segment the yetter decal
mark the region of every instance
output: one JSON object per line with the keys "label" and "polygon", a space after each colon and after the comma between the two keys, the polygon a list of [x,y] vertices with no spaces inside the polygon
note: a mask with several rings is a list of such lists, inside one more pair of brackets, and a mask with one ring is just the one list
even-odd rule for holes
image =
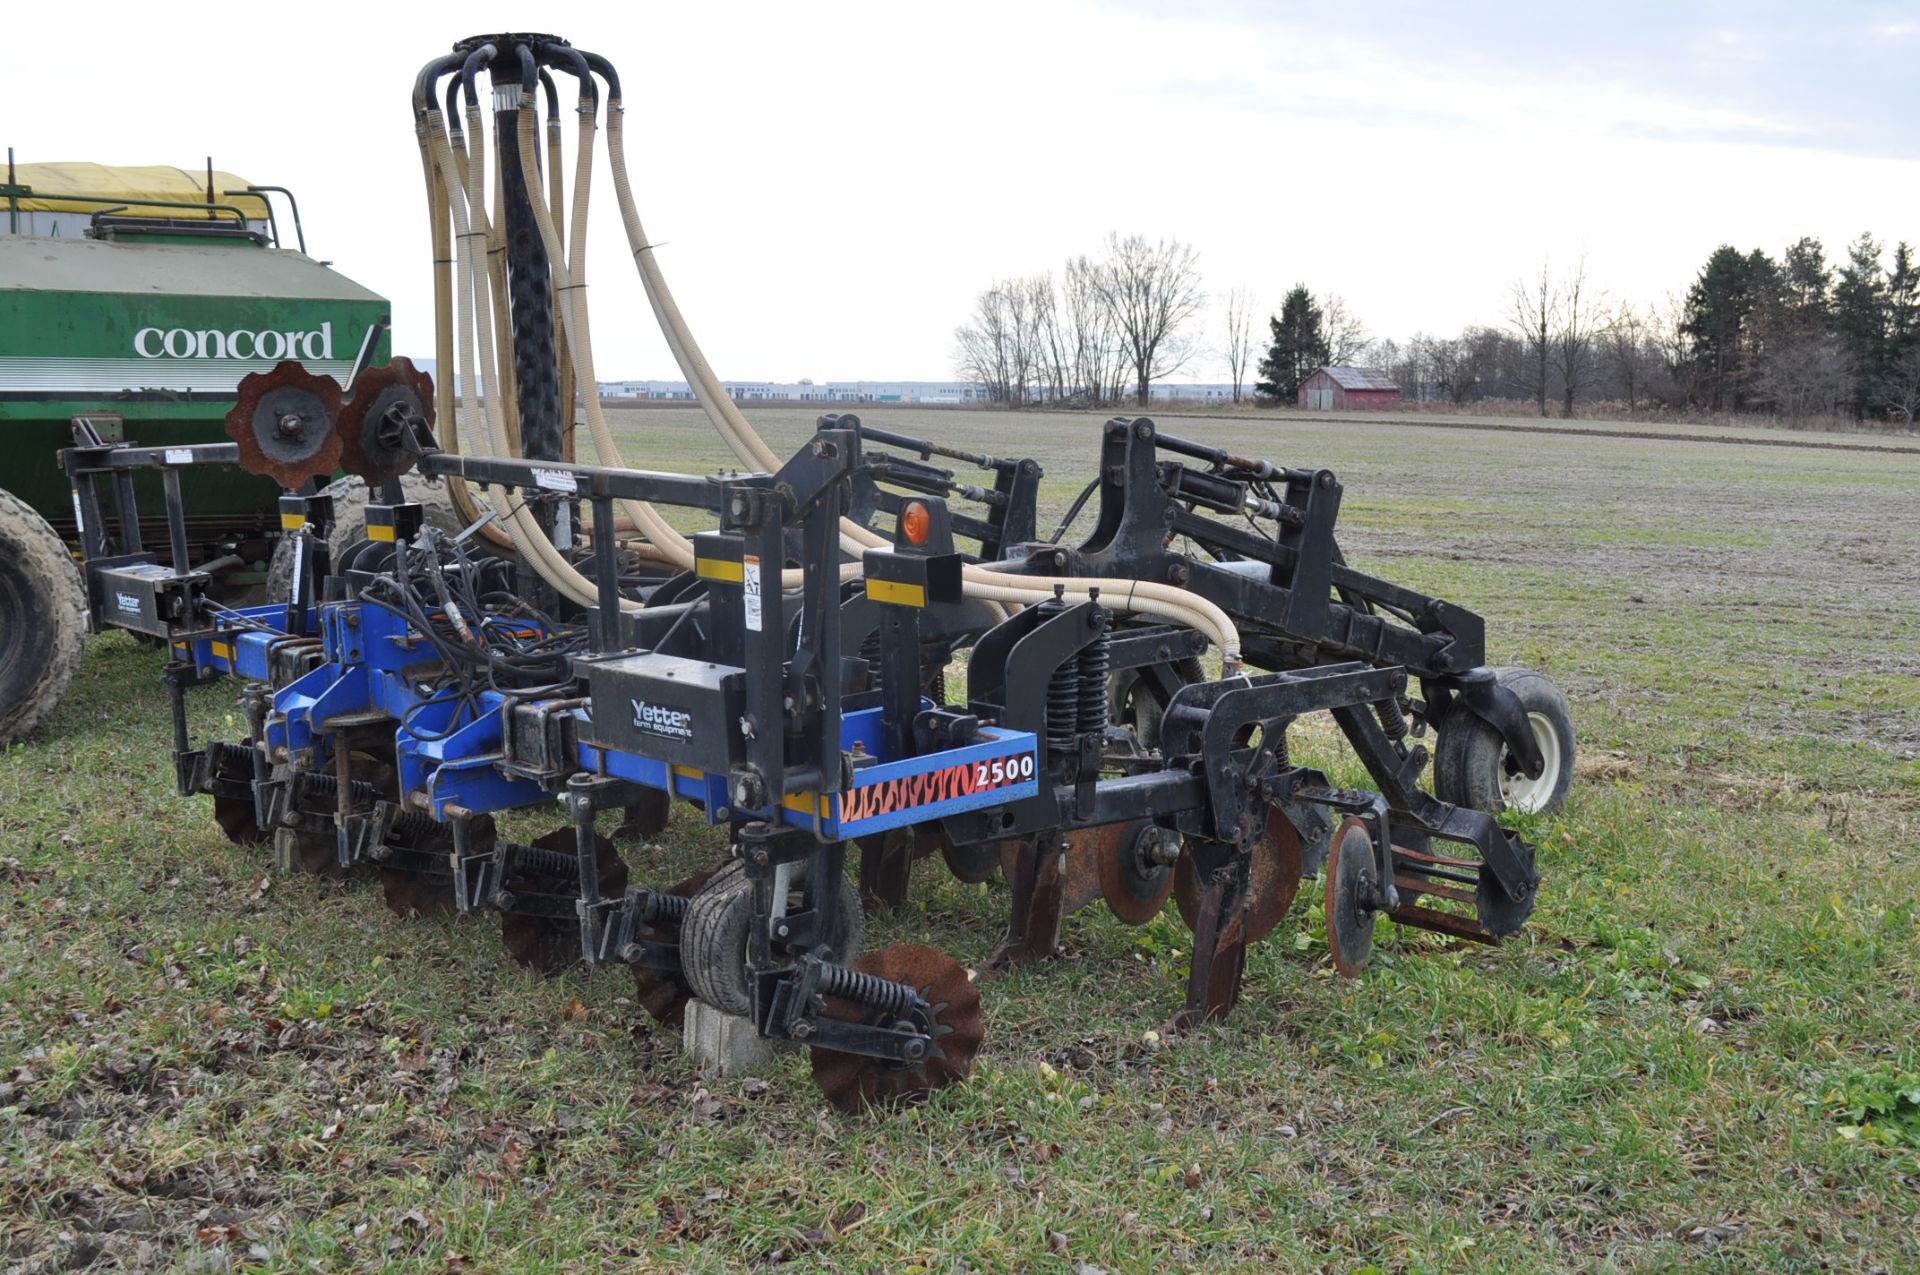
{"label": "yetter decal", "polygon": [[960,764],[921,774],[900,777],[853,789],[842,796],[840,820],[843,824],[1028,782],[1035,777],[1033,754],[1024,754]]}

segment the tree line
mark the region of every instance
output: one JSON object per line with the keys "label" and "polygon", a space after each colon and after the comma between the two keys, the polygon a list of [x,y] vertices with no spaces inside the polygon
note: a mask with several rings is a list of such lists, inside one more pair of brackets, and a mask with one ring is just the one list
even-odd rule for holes
{"label": "tree line", "polygon": [[1374,339],[1342,299],[1294,284],[1275,313],[1262,315],[1244,286],[1225,293],[1213,344],[1198,332],[1205,304],[1195,249],[1178,241],[1109,234],[1100,255],[1071,257],[1060,270],[998,281],[977,296],[973,315],[956,330],[957,369],[998,403],[1146,403],[1150,385],[1211,356],[1225,362],[1237,402],[1252,372],[1254,398],[1292,404],[1304,379],[1321,366],[1359,364],[1387,370],[1411,402],[1526,401],[1542,416],[1604,401],[1626,409],[1757,413],[1797,420],[1840,416],[1912,426],[1920,415],[1920,264],[1905,241],[1888,250],[1864,233],[1832,264],[1819,240],[1803,236],[1775,258],[1758,249],[1716,248],[1685,291],[1654,306],[1615,301],[1589,276],[1584,259],[1556,268],[1549,261],[1510,284],[1498,322],[1469,325],[1453,336],[1417,333],[1410,340]]}

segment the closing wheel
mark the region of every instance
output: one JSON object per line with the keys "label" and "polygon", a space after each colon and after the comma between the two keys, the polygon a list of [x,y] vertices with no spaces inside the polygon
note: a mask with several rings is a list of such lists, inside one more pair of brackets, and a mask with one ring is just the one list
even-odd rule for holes
{"label": "closing wheel", "polygon": [[[1292,904],[1302,879],[1302,848],[1298,833],[1284,811],[1276,805],[1270,807],[1263,835],[1252,847],[1246,906],[1242,918],[1247,943],[1262,940],[1284,919]],[[1196,927],[1201,891],[1189,856],[1182,856],[1174,871],[1174,895],[1182,917],[1190,930]]]}
{"label": "closing wheel", "polygon": [[1442,800],[1496,814],[1508,809],[1529,813],[1557,810],[1563,805],[1572,783],[1576,754],[1575,730],[1567,700],[1549,678],[1527,668],[1510,667],[1493,669],[1498,682],[1517,696],[1546,764],[1539,778],[1528,778],[1495,727],[1462,706],[1439,722],[1433,773],[1435,795]]}
{"label": "closing wheel", "polygon": [[[676,1027],[682,1023],[686,1005],[693,994],[683,972],[649,968],[635,965],[632,970],[637,999],[644,1011],[657,1022]],[[667,888],[663,893],[689,899],[697,894],[720,869],[709,867]],[[656,922],[653,927],[661,938],[678,942],[684,928],[683,919]]]}
{"label": "closing wheel", "polygon": [[[856,1113],[868,1106],[889,1106],[922,1100],[940,1089],[967,1078],[983,1038],[979,991],[963,965],[937,949],[915,944],[896,944],[859,957],[852,965],[862,973],[914,987],[931,1010],[931,1021],[913,1024],[924,1031],[930,1026],[932,1041],[925,1057],[911,1064],[815,1047],[810,1050],[815,1083],[830,1103],[843,1112]],[[888,1025],[887,1014],[829,997],[823,1016],[844,1021]]]}
{"label": "closing wheel", "polygon": [[1329,944],[1336,970],[1345,977],[1359,978],[1369,958],[1377,916],[1373,904],[1376,870],[1373,839],[1360,819],[1349,816],[1334,835],[1325,872],[1325,919]]}
{"label": "closing wheel", "polygon": [[33,508],[10,493],[0,490],[0,746],[25,737],[52,713],[66,692],[80,664],[87,623],[87,601],[80,575],[61,538]]}
{"label": "closing wheel", "polygon": [[1504,939],[1518,933],[1532,912],[1538,896],[1536,890],[1517,900],[1511,898],[1490,870],[1482,866],[1480,880],[1475,892],[1476,911],[1481,924],[1493,939]]}
{"label": "closing wheel", "polygon": [[[724,1013],[747,1017],[753,1008],[748,979],[749,932],[753,911],[753,888],[741,861],[735,860],[719,870],[694,897],[681,927],[681,962],[687,982],[696,997]],[[827,942],[831,962],[845,964],[860,949],[864,936],[865,917],[854,881],[842,873],[834,930]],[[789,911],[799,901],[797,889],[789,895]],[[795,873],[794,886],[802,885],[801,869]]]}
{"label": "closing wheel", "polygon": [[[576,916],[554,917],[502,911],[500,917],[502,943],[515,963],[548,976],[557,975],[581,960],[580,928]],[[533,840],[532,848],[543,853],[534,861],[509,862],[501,884],[507,892],[578,897],[577,842],[575,829],[570,824]],[[602,898],[623,898],[628,882],[628,869],[608,838],[596,833],[598,889]]]}

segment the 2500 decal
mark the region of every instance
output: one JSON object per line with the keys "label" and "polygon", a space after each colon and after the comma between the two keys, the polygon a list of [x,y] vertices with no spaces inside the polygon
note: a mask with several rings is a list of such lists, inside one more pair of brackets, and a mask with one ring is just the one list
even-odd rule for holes
{"label": "2500 decal", "polygon": [[1032,781],[1035,774],[1034,756],[1029,753],[951,766],[923,774],[904,776],[853,789],[842,796],[840,822],[847,823]]}

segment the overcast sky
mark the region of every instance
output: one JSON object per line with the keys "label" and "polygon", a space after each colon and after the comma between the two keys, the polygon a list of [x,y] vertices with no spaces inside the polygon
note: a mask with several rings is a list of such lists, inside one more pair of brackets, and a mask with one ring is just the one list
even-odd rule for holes
{"label": "overcast sky", "polygon": [[[950,378],[954,329],[977,290],[997,276],[1047,269],[1118,230],[1193,242],[1212,297],[1244,284],[1268,307],[1294,282],[1342,294],[1376,336],[1499,321],[1509,281],[1540,263],[1580,257],[1613,296],[1649,303],[1683,288],[1718,243],[1777,250],[1800,234],[1822,237],[1833,256],[1860,230],[1920,242],[1920,4],[1628,3],[990,3],[955,5],[501,4],[284,4],[186,10],[158,5],[13,5],[0,51],[0,137],[21,159],[216,166],[298,191],[312,251],[393,300],[397,350],[431,353],[429,251],[408,95],[415,70],[461,35],[504,27],[546,29],[611,58],[623,73],[630,165],[643,216],[686,315],[721,376],[745,379]],[[600,378],[677,377],[637,286],[603,169],[589,271]],[[1179,379],[1224,379],[1224,364],[1209,356]]]}

